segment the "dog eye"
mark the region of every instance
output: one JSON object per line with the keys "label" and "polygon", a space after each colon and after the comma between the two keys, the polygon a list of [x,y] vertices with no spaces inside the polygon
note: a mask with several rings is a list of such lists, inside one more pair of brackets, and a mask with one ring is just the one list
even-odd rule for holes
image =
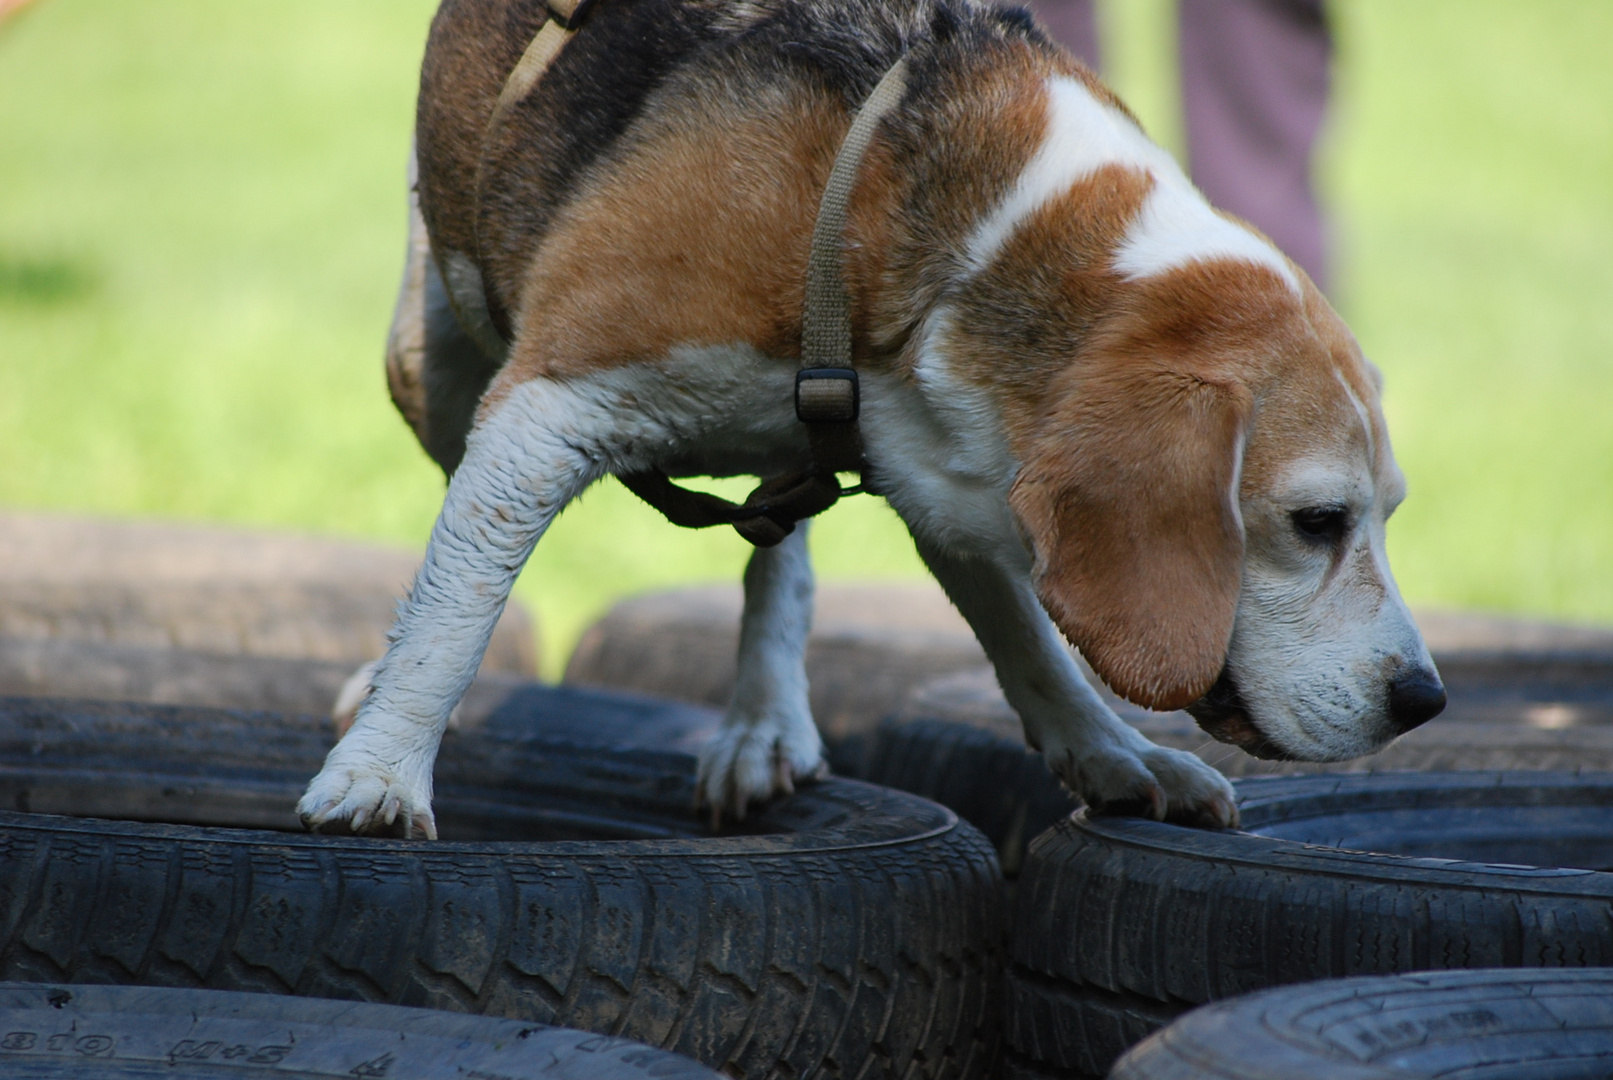
{"label": "dog eye", "polygon": [[1344,507],[1310,507],[1293,512],[1291,518],[1297,530],[1307,539],[1335,543],[1341,540],[1347,531],[1349,524],[1349,513]]}

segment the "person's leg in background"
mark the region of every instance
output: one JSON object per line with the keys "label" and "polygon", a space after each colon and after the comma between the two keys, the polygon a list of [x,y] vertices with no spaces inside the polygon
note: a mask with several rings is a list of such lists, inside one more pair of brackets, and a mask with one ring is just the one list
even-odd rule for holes
{"label": "person's leg in background", "polygon": [[1329,235],[1312,184],[1312,153],[1325,116],[1330,87],[1333,42],[1321,0],[1178,0],[1180,75],[1191,177],[1213,204],[1250,220],[1307,271],[1325,293],[1329,288]]}
{"label": "person's leg in background", "polygon": [[1037,19],[1056,41],[1095,71],[1101,71],[1101,51],[1096,18],[1094,0],[1030,0],[1029,7]]}

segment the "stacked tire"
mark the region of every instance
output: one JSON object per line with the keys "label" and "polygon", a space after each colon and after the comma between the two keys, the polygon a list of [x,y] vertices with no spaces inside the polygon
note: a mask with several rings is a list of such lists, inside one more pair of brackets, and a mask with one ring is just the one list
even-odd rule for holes
{"label": "stacked tire", "polygon": [[330,744],[329,722],[231,711],[14,699],[0,701],[0,806],[0,880],[0,978],[36,982],[130,983],[344,999],[507,1017],[637,1039],[745,1078],[872,1075],[985,1078],[993,1067],[1000,1027],[1001,884],[990,845],[951,812],[913,796],[844,779],[818,783],[750,818],[742,831],[711,835],[692,812],[693,758],[589,741],[587,696],[556,694],[559,738],[522,738],[492,729],[447,735],[436,771],[439,842],[303,835],[291,807]]}
{"label": "stacked tire", "polygon": [[1073,817],[1034,841],[1018,885],[1006,996],[1008,1075],[1019,1078],[1101,1077],[1125,1049],[1195,1006],[1277,986],[1362,975],[1451,969],[1613,966],[1613,774],[1470,772],[1289,777],[1237,781],[1245,832],[1204,832],[1135,819]]}
{"label": "stacked tire", "polygon": [[[1365,774],[1478,770],[1613,770],[1613,724],[1598,721],[1601,697],[1613,695],[1613,659],[1547,657],[1513,664],[1510,681],[1498,673],[1487,691],[1467,682],[1467,701],[1453,704],[1453,714],[1416,729],[1373,756],[1334,764],[1264,761],[1208,739],[1186,713],[1156,714],[1119,702],[1112,703],[1120,716],[1155,743],[1194,753],[1233,779],[1275,775]],[[878,724],[861,750],[854,775],[916,793],[949,806],[982,829],[997,848],[1005,873],[1013,877],[1023,865],[1029,841],[1070,814],[1077,806],[1040,758],[1026,749],[1017,717],[1004,699],[989,668],[958,672],[915,688],[903,709]]]}
{"label": "stacked tire", "polygon": [[[328,721],[264,713],[20,699],[0,700],[0,806],[0,910],[0,979],[112,983],[351,1000],[554,1024],[643,1041],[735,1076],[1099,1077],[1132,1045],[1206,1004],[1223,1010],[1141,1047],[1117,1076],[1176,1078],[1249,993],[1311,981],[1434,969],[1612,966],[1613,777],[1546,773],[1312,775],[1239,779],[1245,833],[1205,833],[1142,821],[1083,816],[1024,743],[975,647],[913,627],[891,634],[857,631],[852,617],[809,656],[836,769],[889,787],[832,779],[772,805],[737,832],[710,835],[690,813],[694,750],[718,720],[711,710],[614,691],[484,683],[469,722],[447,736],[437,770],[440,843],[302,836],[290,808],[333,738]],[[1462,721],[1422,729],[1368,765],[1429,768],[1507,763],[1613,765],[1613,728],[1596,725],[1608,691],[1600,653],[1475,661],[1461,679],[1495,684]],[[580,682],[618,668],[652,684],[713,667],[686,661],[697,632],[665,633],[668,616],[688,617],[687,599],[591,630],[570,669]],[[1188,720],[1118,709],[1155,741],[1202,752],[1205,741]],[[14,589],[0,615],[14,631],[33,594]],[[1209,760],[1233,775],[1250,770],[1234,751],[1214,750]],[[1016,884],[1008,920],[997,855]],[[689,696],[716,703],[722,685]],[[639,664],[652,643],[668,655]]]}
{"label": "stacked tire", "polygon": [[[999,1076],[1099,1077],[1124,1050],[1196,1005],[1308,980],[1414,969],[1612,965],[1613,777],[1544,773],[1282,777],[1238,781],[1247,832],[1208,833],[1132,819],[1070,818],[1035,840],[1019,880],[1005,1000],[998,1000],[1000,879],[984,838],[935,804],[854,781],[831,780],[771,806],[742,833],[710,836],[687,810],[693,762],[628,745],[655,716],[625,700],[560,689],[476,733],[449,733],[438,770],[440,843],[302,836],[289,807],[331,739],[326,722],[227,711],[13,700],[0,704],[0,802],[18,809],[0,814],[0,978],[53,982],[134,983],[345,999],[512,1017],[639,1039],[739,1076],[992,1075],[999,1030],[1008,1048]],[[518,734],[534,715],[545,715],[549,738]]]}
{"label": "stacked tire", "polygon": [[178,1071],[198,1080],[272,1076],[300,1080],[330,1077],[542,1076],[555,1080],[718,1080],[718,1074],[694,1061],[625,1040],[516,1021],[459,1016],[428,1010],[214,991],[0,982],[0,1073],[84,1080],[130,1080]]}
{"label": "stacked tire", "polygon": [[1438,1077],[1442,1080],[1571,1080],[1606,1076],[1613,1067],[1613,969],[1579,971],[1485,970],[1329,981],[1262,993],[1192,1012],[1129,1052],[1110,1073],[1111,1080],[1403,1080]]}

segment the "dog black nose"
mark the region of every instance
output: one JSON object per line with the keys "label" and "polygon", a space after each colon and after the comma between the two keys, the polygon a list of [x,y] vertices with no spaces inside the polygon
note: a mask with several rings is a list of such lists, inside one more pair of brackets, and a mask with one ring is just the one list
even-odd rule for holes
{"label": "dog black nose", "polygon": [[1389,711],[1393,724],[1404,734],[1437,716],[1445,707],[1447,700],[1445,689],[1435,672],[1425,669],[1415,669],[1393,680],[1389,685],[1388,696]]}

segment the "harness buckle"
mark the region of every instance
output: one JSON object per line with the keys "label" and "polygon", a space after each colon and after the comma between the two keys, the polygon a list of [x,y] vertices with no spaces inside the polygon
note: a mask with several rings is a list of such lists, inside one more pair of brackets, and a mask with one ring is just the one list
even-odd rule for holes
{"label": "harness buckle", "polygon": [[795,387],[795,407],[798,420],[805,423],[848,423],[857,421],[860,413],[860,388],[857,371],[849,368],[806,368],[797,371]]}

